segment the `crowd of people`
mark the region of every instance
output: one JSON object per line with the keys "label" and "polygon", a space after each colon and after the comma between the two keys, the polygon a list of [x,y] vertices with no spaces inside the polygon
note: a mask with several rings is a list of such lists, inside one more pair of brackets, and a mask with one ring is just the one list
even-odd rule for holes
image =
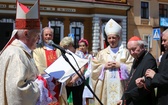
{"label": "crowd of people", "polygon": [[[70,100],[75,105],[89,105],[89,101],[90,99],[94,100],[94,105],[160,105],[168,105],[168,72],[167,68],[168,54],[168,28],[162,34],[162,44],[165,49],[165,51],[160,58],[158,67],[155,59],[151,53],[147,51],[145,47],[146,43],[140,37],[136,36],[131,37],[128,41],[127,46],[124,46],[121,42],[121,35],[122,27],[117,22],[112,19],[108,21],[105,27],[105,32],[107,39],[108,46],[104,49],[102,49],[94,56],[89,53],[89,42],[83,38],[78,41],[78,49],[74,49],[74,42],[73,38],[66,36],[60,41],[60,47],[76,55],[82,59],[87,59],[88,62],[75,73],[69,76],[69,78],[64,82],[59,82],[58,79],[51,76],[44,71],[63,54],[60,49],[56,48],[51,44],[54,34],[54,30],[49,27],[45,27],[40,31],[39,6],[39,0],[38,0],[30,9],[17,1],[16,4],[17,9],[16,14],[16,20],[15,29],[13,30],[11,38],[0,53],[0,68],[1,72],[0,81],[0,105],[68,105]],[[90,91],[91,88],[95,94]],[[42,42],[39,43],[40,37]],[[94,97],[96,94],[97,98]]]}

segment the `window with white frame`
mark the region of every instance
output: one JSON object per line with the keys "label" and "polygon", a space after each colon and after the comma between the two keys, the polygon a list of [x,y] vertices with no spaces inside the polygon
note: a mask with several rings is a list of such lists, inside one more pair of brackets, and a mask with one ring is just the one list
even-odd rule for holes
{"label": "window with white frame", "polygon": [[82,22],[71,22],[70,25],[70,34],[74,34],[74,40],[73,38],[74,42],[74,47],[77,48],[78,46],[78,41],[85,36],[83,36],[84,29],[84,26]]}
{"label": "window with white frame", "polygon": [[141,18],[145,19],[149,19],[149,2],[147,2],[141,1]]}
{"label": "window with white frame", "polygon": [[64,25],[62,21],[56,20],[57,21],[53,20],[52,20],[50,21],[49,22],[49,27],[53,28],[54,32],[54,34],[53,41],[57,44],[59,44],[64,35],[63,33],[64,33],[63,29],[64,31]]}
{"label": "window with white frame", "polygon": [[3,18],[1,19],[0,20],[0,27],[1,31],[0,40],[1,44],[0,45],[0,50],[4,49],[3,48],[9,40],[11,36],[12,32],[15,27],[15,24],[14,19],[7,18]]}
{"label": "window with white frame", "polygon": [[152,48],[152,36],[150,35],[145,35],[144,34],[143,39],[146,43],[145,47],[146,47],[148,51]]}
{"label": "window with white frame", "polygon": [[168,17],[168,4],[159,4],[159,16],[162,17]]}

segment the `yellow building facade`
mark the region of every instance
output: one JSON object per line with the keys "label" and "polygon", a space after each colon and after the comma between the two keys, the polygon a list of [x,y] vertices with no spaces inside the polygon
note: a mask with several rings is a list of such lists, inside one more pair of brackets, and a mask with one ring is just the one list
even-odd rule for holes
{"label": "yellow building facade", "polygon": [[[126,46],[127,41],[131,36],[135,35],[139,36],[147,42],[147,48],[157,59],[160,54],[161,50],[164,50],[161,44],[161,40],[153,40],[153,30],[158,27],[162,33],[168,26],[168,22],[161,25],[162,21],[168,21],[167,17],[168,17],[168,0],[49,0],[51,1],[45,0],[40,0],[40,12],[41,28],[48,26],[54,28],[54,42],[59,45],[60,40],[65,36],[73,36],[75,43],[75,47],[77,47],[78,41],[82,38],[86,38],[89,42],[89,51],[97,52],[99,48],[104,49],[104,44],[105,36],[104,29],[106,22],[111,18],[118,22],[122,27],[122,43]],[[12,31],[15,27],[15,23],[16,1],[14,0],[0,0],[0,29],[1,33],[0,38],[1,45],[0,46],[0,51],[9,39]],[[37,0],[17,0],[26,5],[31,6]]]}
{"label": "yellow building facade", "polygon": [[[98,48],[104,48],[104,28],[107,21],[111,18],[115,20],[123,27],[122,36],[121,36],[124,44],[126,45],[127,35],[127,13],[130,7],[131,6],[127,4],[126,0],[49,0],[51,1],[45,0],[41,0],[40,3],[40,12],[41,28],[48,26],[53,28],[54,30],[54,41],[57,45],[63,37],[68,35],[73,36],[75,43],[75,47],[77,47],[78,41],[82,38],[86,38],[89,42],[89,50],[95,52],[97,52]],[[7,40],[9,40],[11,31],[14,29],[15,14],[16,8],[15,4],[15,0],[0,0],[0,25],[2,33],[0,40],[2,44],[1,45],[1,49],[6,44]],[[22,3],[29,6],[32,6],[36,0],[18,0]]]}
{"label": "yellow building facade", "polygon": [[[160,34],[167,28],[168,28],[168,1],[166,0],[128,0],[128,2],[127,3],[132,6],[129,12],[128,13],[128,38],[129,38],[134,35],[140,36],[141,38],[147,42],[147,49],[153,54],[155,58],[158,58],[161,52],[162,51],[164,50],[163,46],[161,46],[161,38]],[[164,26],[162,23],[162,18],[167,21],[167,22]],[[160,38],[160,39],[158,38],[155,39],[156,35],[157,34],[158,34]],[[160,32],[159,34],[159,31],[153,31],[156,30],[160,28]],[[159,40],[156,40],[157,39]]]}

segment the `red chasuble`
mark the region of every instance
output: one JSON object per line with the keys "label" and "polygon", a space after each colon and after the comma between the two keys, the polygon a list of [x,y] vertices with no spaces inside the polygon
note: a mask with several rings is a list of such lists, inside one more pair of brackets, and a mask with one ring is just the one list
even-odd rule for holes
{"label": "red chasuble", "polygon": [[57,56],[55,50],[45,50],[46,57],[47,63],[47,67],[49,67],[57,58]]}
{"label": "red chasuble", "polygon": [[[47,67],[49,67],[57,58],[57,56],[55,50],[45,50],[46,58],[47,62],[45,63],[47,63]],[[58,80],[54,79],[51,81],[56,85],[54,89],[54,91],[57,93],[53,96],[58,100],[57,102],[53,102],[48,105],[59,105],[59,97],[60,87],[60,83],[58,86],[57,81]]]}

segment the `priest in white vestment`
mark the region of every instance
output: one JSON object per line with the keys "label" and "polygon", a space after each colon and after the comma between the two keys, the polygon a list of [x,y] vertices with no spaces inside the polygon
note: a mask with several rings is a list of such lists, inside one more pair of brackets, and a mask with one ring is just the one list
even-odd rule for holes
{"label": "priest in white vestment", "polygon": [[28,8],[24,5],[17,1],[16,2],[16,13],[15,30],[13,30],[11,38],[4,48],[2,50],[0,53],[0,70],[1,74],[0,79],[0,105],[46,105],[53,100],[52,99],[49,95],[47,89],[44,85],[43,81],[40,81],[40,78],[37,79],[39,73],[33,59],[32,54],[32,50],[36,48],[36,43],[38,42],[40,33],[40,29],[39,8],[39,0],[31,7],[31,9]]}
{"label": "priest in white vestment", "polygon": [[50,91],[53,97],[53,102],[48,105],[67,105],[66,91],[64,87],[62,93],[60,93],[62,85],[62,84],[57,81],[56,79],[51,76],[48,75],[44,70],[45,70],[56,60],[61,56],[61,54],[60,50],[55,48],[51,45],[49,43],[50,40],[53,40],[54,34],[54,30],[50,27],[44,27],[42,31],[41,38],[42,38],[42,42],[37,45],[36,49],[33,50],[33,57],[36,65],[39,71],[41,76],[45,78],[47,81],[46,85],[47,84]]}
{"label": "priest in white vestment", "polygon": [[[105,32],[107,36],[107,40],[109,44],[110,45],[106,48],[100,51],[92,62],[92,82],[94,91],[97,96],[103,104],[104,105],[117,105],[117,101],[121,98],[124,90],[124,85],[126,81],[128,78],[133,60],[128,50],[120,43],[121,39],[121,29],[122,29],[120,25],[112,19],[110,19],[107,23],[105,27]],[[100,104],[95,97],[95,105],[100,105]]]}

